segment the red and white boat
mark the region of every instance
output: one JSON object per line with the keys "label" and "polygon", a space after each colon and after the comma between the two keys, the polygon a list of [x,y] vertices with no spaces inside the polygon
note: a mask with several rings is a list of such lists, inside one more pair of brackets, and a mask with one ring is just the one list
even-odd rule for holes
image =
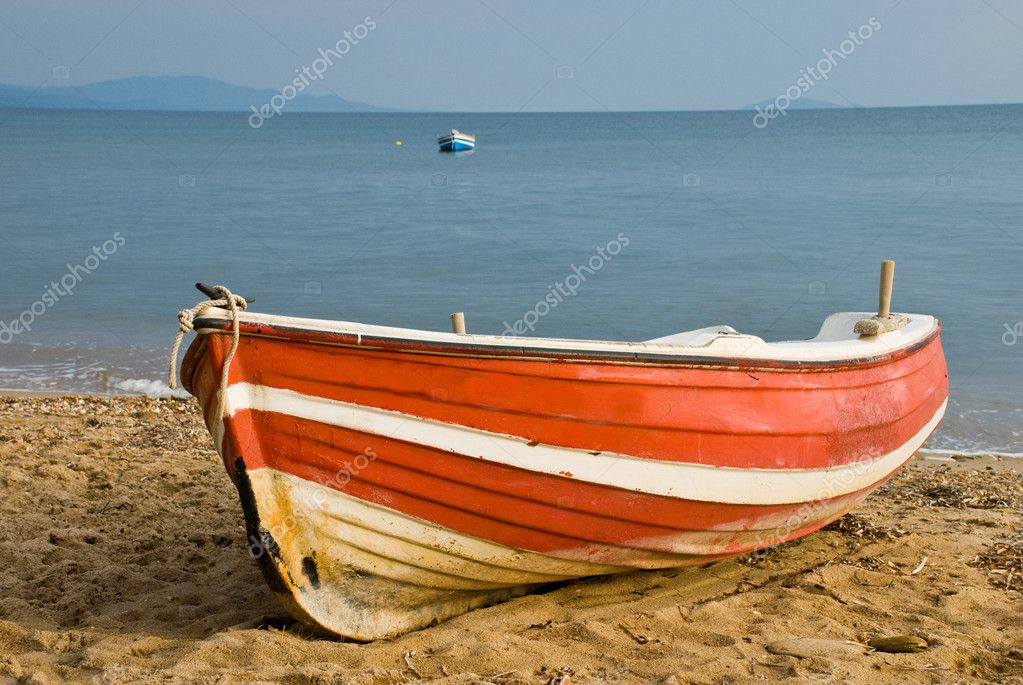
{"label": "red and white boat", "polygon": [[[720,325],[639,343],[468,335],[253,313],[210,305],[193,318],[197,334],[181,366],[185,387],[200,400],[217,448],[241,496],[252,551],[277,597],[297,618],[334,634],[365,640],[390,637],[559,581],[586,576],[687,565],[739,554],[808,534],[842,515],[893,474],[933,433],[946,408],[947,378],[938,320],[928,315],[888,315],[885,307],[874,335],[856,335],[853,327],[870,313],[839,313],[828,317],[812,340],[771,342]],[[221,373],[238,333],[222,396]]]}

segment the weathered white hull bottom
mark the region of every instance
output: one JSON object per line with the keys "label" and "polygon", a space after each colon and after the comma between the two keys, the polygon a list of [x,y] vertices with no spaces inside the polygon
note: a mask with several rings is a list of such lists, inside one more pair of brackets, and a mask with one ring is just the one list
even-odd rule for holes
{"label": "weathered white hull bottom", "polygon": [[[700,563],[726,539],[733,544],[761,546],[792,533],[793,527],[836,517],[859,502],[846,500],[838,506],[824,504],[806,507],[798,521],[770,521],[775,527],[736,531],[683,531],[661,544],[693,553],[658,552],[591,543],[555,556],[525,551],[486,541],[377,505],[287,473],[266,467],[240,473],[240,484],[249,525],[251,551],[258,556],[273,589],[284,606],[311,625],[357,639],[368,640],[386,638],[437,623],[470,610],[527,593],[540,585],[581,577]],[[600,563],[591,559],[620,560],[626,563]]]}
{"label": "weathered white hull bottom", "polygon": [[265,566],[270,563],[284,587],[270,585],[282,603],[308,623],[356,639],[368,640],[384,638],[424,627],[485,605],[526,593],[530,586],[583,576],[615,573],[628,568],[555,558],[484,541],[387,509],[275,469],[260,468],[244,474],[256,512],[248,512],[251,549]]}

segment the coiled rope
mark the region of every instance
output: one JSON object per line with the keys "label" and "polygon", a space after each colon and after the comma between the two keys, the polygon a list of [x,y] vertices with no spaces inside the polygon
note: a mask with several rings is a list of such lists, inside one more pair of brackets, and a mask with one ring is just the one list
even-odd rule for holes
{"label": "coiled rope", "polygon": [[240,339],[239,320],[239,311],[247,309],[247,301],[243,297],[231,293],[225,286],[217,285],[213,289],[220,294],[221,298],[202,301],[190,309],[181,310],[178,314],[179,328],[174,340],[170,355],[168,383],[171,389],[177,388],[177,378],[176,369],[179,350],[185,335],[194,329],[194,320],[211,308],[229,308],[231,312],[232,330],[233,336],[231,346],[223,364],[218,397],[216,418],[221,419],[223,415],[230,366],[236,353]]}

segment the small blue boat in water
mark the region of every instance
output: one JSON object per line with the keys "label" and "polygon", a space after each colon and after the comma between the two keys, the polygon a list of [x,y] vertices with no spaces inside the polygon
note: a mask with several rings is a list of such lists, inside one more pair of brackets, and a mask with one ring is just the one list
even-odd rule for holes
{"label": "small blue boat in water", "polygon": [[438,137],[438,143],[442,152],[456,152],[472,150],[475,148],[475,143],[476,139],[474,135],[462,133],[452,128],[451,133]]}

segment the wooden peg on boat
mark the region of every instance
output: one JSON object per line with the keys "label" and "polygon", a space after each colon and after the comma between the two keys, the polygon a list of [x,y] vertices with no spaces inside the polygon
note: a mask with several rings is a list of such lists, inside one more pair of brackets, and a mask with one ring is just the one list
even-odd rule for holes
{"label": "wooden peg on boat", "polygon": [[891,313],[890,308],[893,285],[895,264],[894,260],[884,260],[881,264],[877,314],[872,317],[859,320],[854,327],[854,332],[861,336],[875,336],[904,327],[908,322],[908,317]]}
{"label": "wooden peg on boat", "polygon": [[879,302],[877,316],[884,319],[890,315],[890,307],[894,276],[895,262],[892,260],[884,260],[881,264],[879,292]]}
{"label": "wooden peg on boat", "polygon": [[466,334],[465,317],[463,312],[456,312],[451,314],[451,319],[453,332],[457,334]]}

